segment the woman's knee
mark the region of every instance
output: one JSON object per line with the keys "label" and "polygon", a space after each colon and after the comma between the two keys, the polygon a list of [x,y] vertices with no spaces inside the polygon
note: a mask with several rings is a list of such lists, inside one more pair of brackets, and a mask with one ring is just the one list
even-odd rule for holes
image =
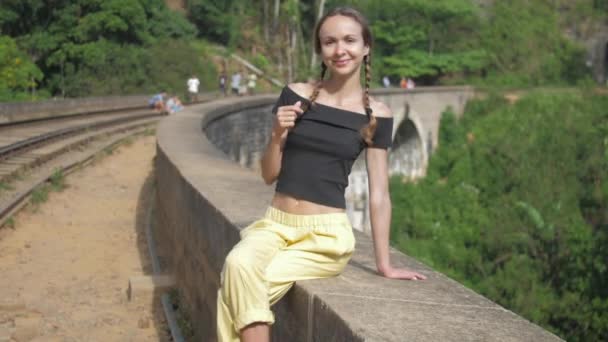
{"label": "woman's knee", "polygon": [[232,271],[245,272],[252,270],[256,267],[254,258],[250,254],[245,251],[241,249],[233,249],[226,258],[225,263],[225,269]]}

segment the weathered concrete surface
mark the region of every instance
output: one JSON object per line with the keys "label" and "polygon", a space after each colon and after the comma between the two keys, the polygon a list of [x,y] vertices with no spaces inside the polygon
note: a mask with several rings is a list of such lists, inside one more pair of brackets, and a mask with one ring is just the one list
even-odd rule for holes
{"label": "weathered concrete surface", "polygon": [[119,96],[65,99],[49,100],[29,102],[0,103],[0,125],[5,124],[38,120],[62,116],[71,116],[81,114],[111,111],[146,107],[149,95],[136,95],[134,96]]}
{"label": "weathered concrete surface", "polygon": [[[228,114],[255,113],[262,108],[270,108],[277,96],[261,96],[247,99],[228,99],[190,108],[178,115],[170,116],[162,120],[157,131],[158,144],[156,166],[158,230],[162,252],[176,280],[192,318],[197,340],[215,341],[215,304],[220,272],[225,256],[239,238],[238,231],[263,215],[272,195],[272,187],[265,186],[258,174],[237,164],[208,141],[200,129]],[[392,261],[399,266],[407,266],[428,276],[429,280],[412,282],[385,279],[375,274],[372,242],[366,235],[356,232],[357,246],[355,255],[343,274],[331,279],[299,282],[274,308],[277,318],[273,331],[275,341],[559,341],[557,337],[397,251],[392,250]]]}
{"label": "weathered concrete surface", "polygon": [[[115,96],[99,97],[71,98],[46,100],[30,102],[0,102],[0,125],[49,119],[49,118],[66,117],[84,114],[88,114],[146,108],[148,107],[148,100],[152,95],[147,95]],[[198,97],[199,101],[208,101],[217,98],[217,92],[200,93]]]}

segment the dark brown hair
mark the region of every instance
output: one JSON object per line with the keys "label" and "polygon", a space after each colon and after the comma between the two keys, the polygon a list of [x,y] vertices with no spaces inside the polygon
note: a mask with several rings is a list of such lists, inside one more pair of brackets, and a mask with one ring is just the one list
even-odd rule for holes
{"label": "dark brown hair", "polygon": [[[321,44],[319,36],[320,29],[325,20],[334,16],[344,16],[352,19],[359,23],[362,29],[362,34],[364,45],[368,46],[370,51],[364,58],[365,70],[365,83],[363,100],[366,114],[369,120],[368,124],[361,129],[361,133],[365,141],[368,145],[372,145],[372,138],[375,132],[377,124],[377,120],[373,114],[371,109],[369,97],[369,86],[371,79],[371,50],[373,43],[372,35],[366,18],[361,13],[354,9],[349,7],[337,7],[326,13],[319,21],[316,26],[314,33],[314,46],[316,54],[321,54]],[[313,105],[318,95],[328,67],[321,61],[321,75],[320,79],[316,84],[312,93],[309,99],[309,103]],[[303,108],[304,110],[308,109],[308,104],[304,103]]]}

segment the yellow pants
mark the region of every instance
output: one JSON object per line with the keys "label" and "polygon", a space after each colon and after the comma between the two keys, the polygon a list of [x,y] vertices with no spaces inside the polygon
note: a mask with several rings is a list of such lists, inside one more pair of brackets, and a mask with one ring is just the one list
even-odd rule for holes
{"label": "yellow pants", "polygon": [[332,277],[340,274],[348,262],[354,249],[355,240],[350,223],[345,213],[337,213],[314,215],[294,215],[269,207],[264,217],[250,225],[241,231],[241,240],[231,251],[226,258],[221,275],[221,287],[218,292],[217,303],[217,333],[219,342],[239,341],[239,333],[241,329],[254,322],[274,323],[274,316],[270,307],[286,294],[295,281],[309,279]]}

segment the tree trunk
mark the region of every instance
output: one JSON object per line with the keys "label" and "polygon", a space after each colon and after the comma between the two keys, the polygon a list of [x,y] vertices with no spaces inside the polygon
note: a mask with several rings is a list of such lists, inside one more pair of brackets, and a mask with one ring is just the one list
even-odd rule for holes
{"label": "tree trunk", "polygon": [[274,6],[273,25],[272,30],[273,32],[277,32],[279,22],[280,4],[280,0],[275,0]]}
{"label": "tree trunk", "polygon": [[291,47],[290,52],[292,56],[291,58],[292,62],[292,70],[291,81],[292,83],[295,78],[295,74],[298,69],[298,64],[297,43],[297,28],[298,24],[295,20],[294,16],[294,21],[291,28]]}
{"label": "tree trunk", "polygon": [[284,46],[283,39],[279,38],[282,37],[282,32],[280,31],[272,31],[275,32],[273,45],[275,53],[275,55],[277,59],[277,67],[279,76],[281,80],[281,81],[285,81],[284,66]]}
{"label": "tree trunk", "polygon": [[[324,10],[325,0],[320,0],[319,2],[317,18],[315,25],[321,18],[323,14]],[[311,60],[310,67],[311,71],[315,66],[316,62],[316,56],[317,58],[316,52],[313,45],[311,56]],[[313,40],[314,38],[314,31],[313,33]]]}
{"label": "tree trunk", "polygon": [[287,64],[288,72],[287,79],[288,83],[292,83],[293,81],[293,54],[290,41],[291,31],[291,25],[287,25],[285,32],[286,40],[288,42],[287,47]]}
{"label": "tree trunk", "polygon": [[60,85],[61,83],[61,94],[62,98],[65,98],[65,83],[64,64],[64,60],[62,59],[60,66],[61,80]]}
{"label": "tree trunk", "polygon": [[434,28],[431,22],[431,26],[428,32],[428,38],[429,42],[428,47],[429,50],[428,51],[429,55],[433,56],[434,42]]}
{"label": "tree trunk", "polygon": [[270,23],[269,8],[269,1],[271,0],[262,0],[263,2],[263,29],[264,37],[266,44],[270,43],[269,31],[270,33],[269,27]]}

